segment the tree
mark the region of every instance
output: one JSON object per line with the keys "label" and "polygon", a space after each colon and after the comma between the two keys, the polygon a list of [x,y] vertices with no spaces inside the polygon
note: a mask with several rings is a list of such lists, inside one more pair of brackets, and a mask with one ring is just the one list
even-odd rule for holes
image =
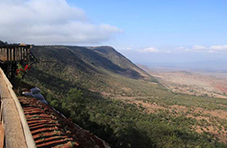
{"label": "tree", "polygon": [[62,108],[63,108],[69,112],[69,115],[72,120],[77,123],[84,126],[89,126],[87,125],[89,122],[89,118],[90,118],[88,113],[86,107],[83,94],[81,90],[75,88],[71,88],[73,89],[70,89],[67,95],[66,99],[62,104]]}

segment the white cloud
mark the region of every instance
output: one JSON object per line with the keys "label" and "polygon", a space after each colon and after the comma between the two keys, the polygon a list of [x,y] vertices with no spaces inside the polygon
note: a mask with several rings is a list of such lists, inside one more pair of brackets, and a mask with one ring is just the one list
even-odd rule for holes
{"label": "white cloud", "polygon": [[19,42],[41,44],[60,44],[91,43],[99,43],[110,39],[114,34],[122,32],[118,27],[112,26],[108,24],[95,24],[90,21],[87,17],[85,13],[82,9],[70,5],[64,0],[14,0],[7,1],[0,0],[0,15],[1,13],[0,22],[0,40],[11,42]]}
{"label": "white cloud", "polygon": [[174,51],[173,49],[173,52],[185,52],[190,51],[190,49],[186,47],[180,46],[181,47],[176,47]]}
{"label": "white cloud", "polygon": [[207,47],[199,45],[195,45],[190,48],[182,46],[175,48],[176,49],[172,51],[174,52],[204,52],[206,48],[207,50],[208,48]]}
{"label": "white cloud", "polygon": [[215,51],[211,50],[209,50],[208,53],[215,53]]}
{"label": "white cloud", "polygon": [[212,46],[211,45],[210,50],[215,51],[227,51],[227,45],[213,45],[215,46]]}
{"label": "white cloud", "polygon": [[216,45],[208,47],[199,45],[193,45],[195,46],[187,47],[183,46],[179,46],[174,48],[172,47],[164,48],[159,50],[153,47],[142,49],[144,50],[137,50],[144,53],[158,53],[156,52],[161,53],[167,53],[165,54],[172,53],[225,53],[223,52],[227,53],[227,45]]}
{"label": "white cloud", "polygon": [[188,48],[181,46],[180,47],[176,47],[176,50],[184,50]]}
{"label": "white cloud", "polygon": [[156,48],[152,47],[148,47],[150,48],[146,48],[142,50],[141,51],[141,52],[148,53],[155,53],[159,52]]}
{"label": "white cloud", "polygon": [[192,48],[192,49],[197,50],[206,50],[207,48],[207,47],[199,45],[194,45]]}
{"label": "white cloud", "polygon": [[124,47],[126,48],[121,48],[121,50],[129,50],[127,51],[134,50],[130,47]]}

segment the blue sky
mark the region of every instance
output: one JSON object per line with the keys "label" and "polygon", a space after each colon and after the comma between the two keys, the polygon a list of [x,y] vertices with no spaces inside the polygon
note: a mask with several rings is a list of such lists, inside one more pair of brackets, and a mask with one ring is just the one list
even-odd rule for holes
{"label": "blue sky", "polygon": [[0,0],[0,14],[5,14],[0,17],[0,39],[4,41],[13,42],[21,42],[35,44],[55,44],[92,46],[107,45],[112,46],[129,58],[134,62],[149,65],[156,63],[178,63],[208,61],[225,61],[227,54],[227,0],[132,0],[116,0],[112,1],[100,0],[87,0],[83,1],[73,0]]}
{"label": "blue sky", "polygon": [[105,43],[113,46],[125,55],[135,62],[147,65],[169,65],[167,64],[173,65],[177,63],[182,63],[207,62],[207,64],[214,62],[220,63],[220,61],[226,61],[227,51],[227,1],[225,0],[166,0],[123,0],[108,1],[102,0],[98,0],[94,1],[91,0],[87,1],[69,1],[69,3],[73,3],[77,6],[85,10],[88,16],[97,23],[102,22],[116,26],[124,31],[123,32],[111,40]]}
{"label": "blue sky", "polygon": [[[117,0],[113,1],[97,0],[95,2],[91,0],[85,1],[75,1],[74,4],[79,7],[85,10],[88,16],[97,23],[104,22],[116,26],[124,31],[119,37],[120,41],[117,41],[116,45],[120,47],[129,46],[139,47],[142,46],[159,46],[163,47],[168,46],[191,46],[199,44],[206,46],[210,46],[216,44],[225,44],[227,40],[226,36],[227,32],[226,25],[227,27],[227,1],[221,0],[192,0],[188,1],[184,0],[171,0],[173,1],[165,0],[133,0],[135,1],[127,0]],[[74,1],[68,1],[71,3]]]}

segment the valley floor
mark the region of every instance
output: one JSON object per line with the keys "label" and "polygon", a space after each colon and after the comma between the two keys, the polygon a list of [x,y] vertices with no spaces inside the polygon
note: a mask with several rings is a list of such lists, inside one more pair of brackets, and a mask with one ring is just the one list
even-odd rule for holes
{"label": "valley floor", "polygon": [[[110,98],[115,99],[134,105],[151,114],[156,114],[163,113],[168,116],[177,117],[185,117],[194,122],[190,127],[190,130],[192,130],[202,134],[203,133],[209,134],[214,136],[218,141],[226,143],[227,141],[227,106],[226,102],[227,96],[226,97],[227,89],[227,76],[222,73],[200,73],[196,72],[176,71],[167,70],[169,71],[158,70],[154,71],[150,70],[149,73],[157,79],[158,79],[160,83],[168,89],[175,94],[177,94],[172,97],[167,95],[166,97],[169,97],[169,101],[164,101],[160,99],[156,99],[163,94],[159,94],[159,96],[147,95],[128,96],[123,94],[124,95],[117,95]],[[190,102],[193,96],[195,97],[194,102]],[[176,99],[176,95],[179,95],[180,100]],[[197,100],[197,95],[202,100]],[[104,96],[108,96],[108,94],[103,93]],[[208,97],[209,101],[204,103]],[[212,99],[213,104],[209,104]],[[124,90],[128,90],[125,87]]]}
{"label": "valley floor", "polygon": [[178,117],[182,116],[193,120],[197,123],[196,124],[191,126],[190,129],[199,133],[203,133],[203,132],[212,134],[214,137],[218,138],[218,141],[226,143],[227,141],[227,131],[226,127],[227,123],[227,111],[223,110],[210,110],[198,107],[190,107],[179,105],[159,105],[157,101],[157,103],[150,101],[150,98],[144,97],[118,97],[114,99],[122,100],[127,103],[136,105],[141,108],[144,108],[144,112],[147,112],[151,114],[155,114],[164,113],[168,114],[168,116]]}

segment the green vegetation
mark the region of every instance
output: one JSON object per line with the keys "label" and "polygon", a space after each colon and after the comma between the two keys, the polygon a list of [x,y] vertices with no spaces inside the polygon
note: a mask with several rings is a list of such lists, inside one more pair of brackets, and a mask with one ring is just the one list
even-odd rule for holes
{"label": "green vegetation", "polygon": [[[195,126],[209,126],[209,123],[204,120],[199,121],[194,118],[189,118],[185,116],[192,111],[176,115],[173,111],[161,109],[155,113],[149,114],[142,104],[138,105],[131,103],[127,103],[118,98],[127,97],[136,100],[149,103],[154,103],[160,106],[167,108],[171,105],[180,105],[188,107],[198,107],[209,110],[219,109],[226,110],[227,100],[193,96],[180,94],[175,94],[167,90],[162,86],[153,78],[115,51],[106,47],[90,49],[83,47],[51,46],[35,47],[33,53],[42,61],[32,67],[31,71],[25,76],[24,82],[40,87],[47,100],[51,105],[78,124],[106,141],[114,148],[141,148],[164,147],[209,147],[221,147],[219,148],[227,147],[225,144],[219,142],[214,135],[204,132],[200,134],[195,131]],[[216,119],[212,119],[216,122],[220,123],[220,133],[222,128],[227,128],[226,120]]]}
{"label": "green vegetation", "polygon": [[0,45],[5,45],[7,43],[4,43],[4,42],[0,40]]}

